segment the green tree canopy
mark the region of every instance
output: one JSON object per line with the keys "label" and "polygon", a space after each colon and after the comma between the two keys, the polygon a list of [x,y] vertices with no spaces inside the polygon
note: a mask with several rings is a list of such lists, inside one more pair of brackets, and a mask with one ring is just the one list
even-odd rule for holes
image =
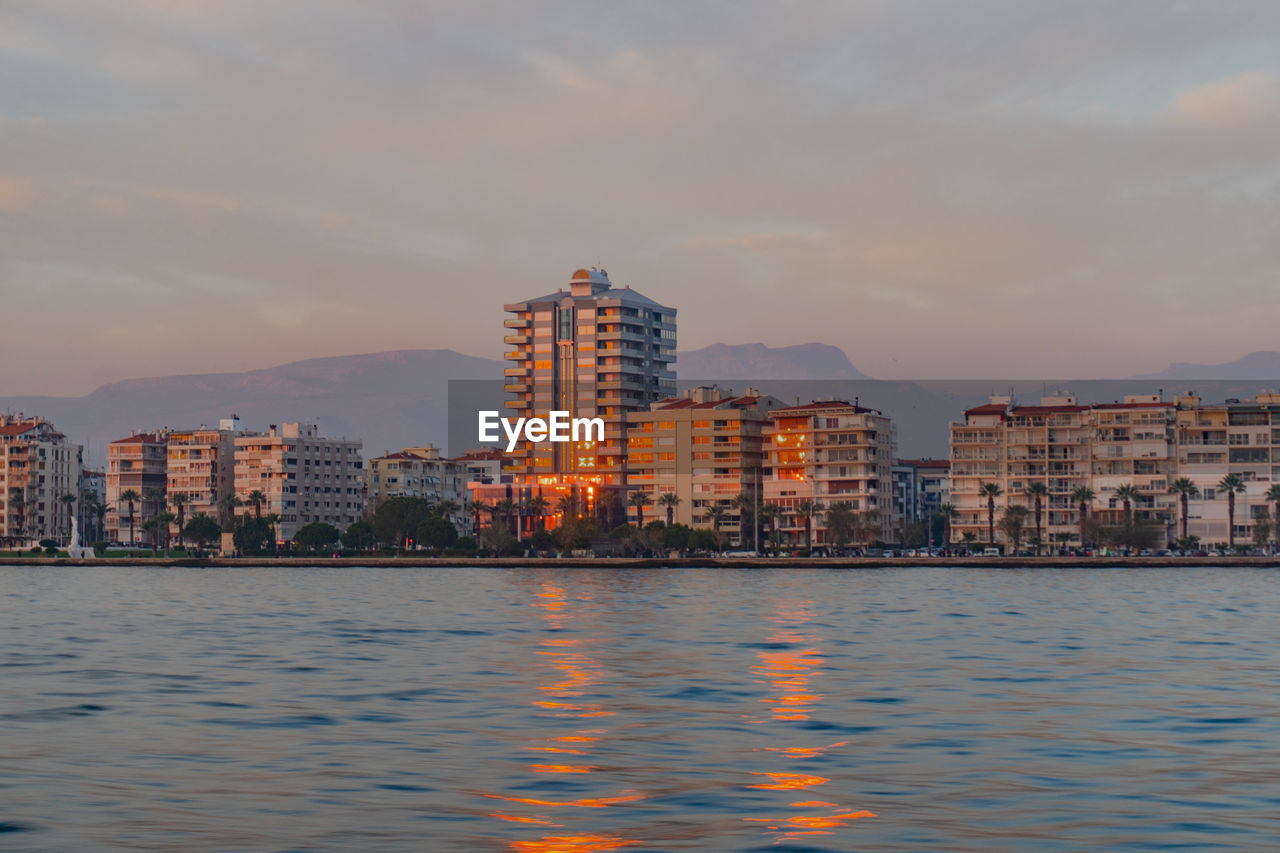
{"label": "green tree canopy", "polygon": [[196,513],[186,524],[182,531],[184,537],[196,543],[201,549],[219,537],[221,530],[217,522],[205,513]]}
{"label": "green tree canopy", "polygon": [[305,550],[312,551],[327,550],[340,540],[340,534],[336,527],[325,522],[313,522],[304,526],[295,533],[293,541]]}
{"label": "green tree canopy", "polygon": [[432,514],[418,525],[415,536],[418,544],[432,548],[441,549],[451,547],[458,540],[458,532],[455,526],[447,519],[439,515]]}
{"label": "green tree canopy", "polygon": [[381,503],[375,511],[370,521],[371,528],[379,541],[402,547],[408,538],[414,536],[418,527],[433,513],[431,504],[425,498],[407,497],[392,497]]}

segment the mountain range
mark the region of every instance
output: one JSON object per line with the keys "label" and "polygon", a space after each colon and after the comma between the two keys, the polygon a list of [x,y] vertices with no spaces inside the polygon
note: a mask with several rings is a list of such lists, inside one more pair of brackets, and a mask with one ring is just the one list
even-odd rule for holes
{"label": "mountain range", "polygon": [[[0,410],[42,415],[85,447],[87,463],[102,465],[107,441],[163,426],[186,429],[237,414],[247,428],[261,430],[274,423],[299,420],[318,423],[326,435],[361,437],[366,456],[401,447],[435,442],[454,454],[475,442],[460,443],[471,433],[448,420],[450,380],[472,380],[454,387],[480,387],[487,396],[499,389],[504,362],[441,349],[396,351],[312,359],[247,372],[153,377],[111,383],[81,397],[0,397]],[[1038,381],[876,381],[859,371],[838,347],[817,343],[776,348],[754,343],[738,345],[717,344],[679,354],[677,364],[681,388],[714,382],[742,391],[748,383],[785,401],[834,398],[854,400],[882,410],[895,419],[901,456],[946,456],[947,422],[993,393],[1013,393],[1023,399],[1036,398],[1049,387]],[[1230,364],[1214,365],[1175,363],[1163,372],[1120,379],[1054,383],[1077,393],[1081,402],[1118,400],[1123,394],[1197,390],[1206,400],[1252,396],[1269,380],[1280,386],[1280,352],[1256,352]]]}

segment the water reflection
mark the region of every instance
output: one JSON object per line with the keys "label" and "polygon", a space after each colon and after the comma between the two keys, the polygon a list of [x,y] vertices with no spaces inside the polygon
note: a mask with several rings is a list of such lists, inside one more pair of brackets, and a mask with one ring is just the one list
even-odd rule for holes
{"label": "water reflection", "polygon": [[[570,599],[563,587],[544,582],[531,601],[547,630],[558,633],[542,640],[534,651],[548,664],[539,671],[544,681],[536,687],[541,698],[531,701],[537,718],[564,720],[569,729],[556,731],[523,748],[538,755],[525,766],[531,773],[580,779],[601,769],[587,760],[611,732],[595,723],[588,729],[581,721],[610,717],[617,714],[597,701],[585,701],[592,686],[602,682],[603,674],[599,663],[586,652],[591,641],[581,637],[558,635],[574,626],[574,603],[590,600],[588,595]],[[625,790],[610,796],[567,798],[509,796],[497,793],[485,793],[486,797],[514,805],[538,807],[537,813],[515,813],[509,809],[490,812],[490,816],[509,823],[562,828],[574,822],[576,809],[599,810],[644,799],[641,793]],[[639,840],[612,834],[586,833],[582,834],[548,834],[536,839],[510,841],[509,846],[514,851],[573,853],[615,850],[640,844]],[[566,756],[557,762],[552,756]]]}
{"label": "water reflection", "polygon": [[[774,624],[764,648],[758,652],[759,661],[752,669],[757,681],[768,686],[770,694],[759,701],[770,709],[770,716],[751,719],[753,723],[777,729],[777,738],[789,740],[803,730],[794,723],[809,720],[824,696],[815,686],[825,661],[819,648],[819,636],[806,625],[811,621],[811,601],[784,602],[769,619]],[[807,836],[828,835],[854,821],[877,816],[870,811],[854,809],[818,797],[806,798],[786,802],[787,812],[765,816],[748,816],[743,821],[764,825],[764,830],[777,844],[798,841]],[[753,781],[745,787],[754,790],[785,793],[813,791],[831,782],[831,778],[806,771],[801,763],[823,757],[831,751],[849,746],[848,740],[828,744],[772,746],[759,750],[784,763],[782,768],[752,772]]]}

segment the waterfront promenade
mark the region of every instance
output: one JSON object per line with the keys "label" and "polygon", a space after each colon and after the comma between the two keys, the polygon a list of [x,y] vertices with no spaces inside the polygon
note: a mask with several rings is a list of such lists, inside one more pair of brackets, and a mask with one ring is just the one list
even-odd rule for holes
{"label": "waterfront promenade", "polygon": [[502,558],[401,556],[397,557],[317,557],[167,558],[111,557],[89,560],[42,557],[6,557],[0,560],[0,566],[92,567],[97,566],[216,567],[278,566],[287,567],[400,567],[493,568],[558,567],[635,569],[680,568],[836,569],[919,568],[997,568],[1020,569],[1045,568],[1203,568],[1234,567],[1280,568],[1280,556],[1229,556],[1207,557],[1147,556],[1075,557],[999,557],[985,556],[951,557],[700,557],[673,558],[657,557],[506,557]]}

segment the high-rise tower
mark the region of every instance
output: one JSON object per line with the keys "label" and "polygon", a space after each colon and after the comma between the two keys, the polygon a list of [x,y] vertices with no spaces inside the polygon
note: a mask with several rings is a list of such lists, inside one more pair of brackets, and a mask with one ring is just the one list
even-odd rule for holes
{"label": "high-rise tower", "polygon": [[605,421],[605,442],[523,444],[513,452],[508,466],[518,485],[616,487],[624,486],[626,412],[644,410],[653,402],[675,393],[676,312],[626,287],[613,287],[604,269],[577,269],[565,290],[504,306],[512,317],[506,320],[505,389],[510,396],[506,405],[522,417],[545,417],[553,410],[569,411],[572,417],[599,417]]}

